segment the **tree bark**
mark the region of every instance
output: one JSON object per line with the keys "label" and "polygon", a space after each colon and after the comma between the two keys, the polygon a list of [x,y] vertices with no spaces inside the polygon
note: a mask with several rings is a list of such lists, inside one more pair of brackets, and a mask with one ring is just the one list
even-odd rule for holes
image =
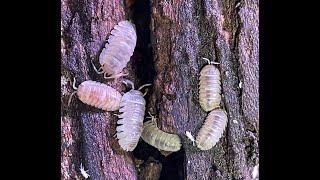
{"label": "tree bark", "polygon": [[[152,5],[152,19],[151,34],[154,53],[154,61],[156,72],[154,84],[154,91],[151,97],[151,105],[159,116],[159,124],[162,130],[179,134],[183,139],[183,146],[186,153],[185,165],[186,169],[185,174],[185,179],[253,179],[252,174],[253,169],[258,163],[258,100],[259,96],[258,87],[258,1],[252,0],[237,1],[233,0],[224,1],[220,0],[200,0],[196,1],[188,0],[183,1],[179,0],[153,0]],[[205,119],[207,114],[200,107],[199,103],[198,84],[199,72],[206,63],[201,57],[205,57],[220,63],[219,67],[221,74],[223,101],[229,119],[226,131],[222,139],[211,151],[201,151],[194,147],[184,134],[189,131],[196,135]],[[241,87],[238,86],[241,81]]]}
{"label": "tree bark", "polygon": [[[97,66],[98,57],[104,46],[112,28],[121,20],[125,19],[124,6],[121,1],[113,0],[91,0],[87,1],[77,0],[62,0],[61,9],[61,58],[62,65],[61,69],[62,73],[61,82],[62,99],[61,130],[62,137],[61,152],[61,173],[62,179],[81,179],[80,165],[83,164],[91,179],[136,179],[137,173],[132,154],[122,150],[114,137],[116,124],[116,116],[113,116],[111,112],[105,112],[85,105],[76,98],[74,98],[70,106],[66,105],[72,89],[71,82],[74,76],[77,81],[77,85],[86,80],[93,80],[108,84],[113,87],[122,92],[124,91],[121,84],[121,79],[114,81],[107,81],[95,73],[91,64],[91,59]],[[125,71],[132,71],[128,67]]]}
{"label": "tree bark", "polygon": [[[126,92],[124,87],[121,83],[122,78],[115,80],[104,80],[101,75],[97,75],[92,68],[91,61],[98,67],[98,58],[114,25],[121,20],[132,18],[137,28],[138,42],[134,54],[124,72],[130,72],[128,79],[133,80],[136,86],[146,83],[153,83],[146,98],[147,104],[146,110],[158,116],[158,127],[166,132],[175,133],[181,137],[183,145],[181,153],[185,153],[181,175],[183,179],[254,179],[252,173],[259,163],[258,143],[259,127],[259,103],[258,80],[259,76],[258,15],[259,0],[195,0],[152,0],[150,6],[151,12],[146,11],[152,16],[150,26],[147,18],[131,10],[140,1],[96,0],[85,1],[79,0],[61,0],[61,149],[61,179],[83,179],[80,170],[81,163],[92,179],[159,179],[160,171],[164,169],[164,165],[157,161],[147,161],[142,164],[135,157],[134,153],[126,152],[121,149],[114,137],[117,118],[112,112],[106,112],[84,104],[74,97],[70,106],[66,105],[70,95],[73,91],[71,81],[75,77],[77,85],[86,80],[92,80],[108,84],[121,92]],[[223,136],[216,146],[208,151],[201,151],[192,145],[185,135],[185,131],[190,131],[195,137],[208,114],[200,108],[198,94],[199,72],[206,63],[202,57],[217,61],[221,74],[223,103],[228,115],[228,125]],[[141,147],[137,147],[136,154],[145,155]],[[144,49],[152,49],[152,53],[146,55]],[[147,44],[150,35],[151,45]]]}

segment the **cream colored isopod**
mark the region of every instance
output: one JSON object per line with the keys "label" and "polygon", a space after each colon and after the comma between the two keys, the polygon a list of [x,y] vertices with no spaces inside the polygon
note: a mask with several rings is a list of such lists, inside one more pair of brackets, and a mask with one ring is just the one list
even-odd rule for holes
{"label": "cream colored isopod", "polygon": [[210,112],[200,130],[197,135],[196,140],[197,147],[202,150],[208,150],[212,148],[218,142],[222,135],[227,125],[227,121],[228,121],[226,112],[224,110],[220,109],[215,109]]}
{"label": "cream colored isopod", "polygon": [[131,90],[123,95],[120,103],[120,107],[119,112],[122,114],[118,115],[119,119],[116,124],[120,125],[116,128],[117,132],[117,136],[118,142],[122,149],[126,151],[133,151],[137,145],[142,132],[144,115],[145,115],[145,108],[146,102],[144,98],[144,94],[142,94],[140,90],[144,87],[152,85],[150,84],[146,84],[142,86],[137,90],[134,90],[134,86],[133,82],[127,80],[123,82],[132,86]]}
{"label": "cream colored isopod", "polygon": [[119,109],[120,108],[121,94],[115,89],[105,84],[90,80],[82,82],[76,89],[75,85],[75,79],[73,83],[73,88],[76,90],[70,97],[68,104],[70,104],[72,96],[76,93],[80,100],[84,103],[106,111],[115,111]]}
{"label": "cream colored isopod", "polygon": [[130,22],[126,20],[118,23],[111,32],[111,34],[108,39],[108,43],[106,43],[105,47],[102,51],[99,57],[99,62],[101,66],[98,71],[94,66],[94,68],[98,74],[104,74],[104,78],[108,79],[115,78],[126,75],[122,71],[126,66],[130,59],[133,54],[136,45],[137,39],[135,25]]}
{"label": "cream colored isopod", "polygon": [[200,71],[200,75],[199,100],[201,108],[207,112],[208,112],[220,106],[221,96],[221,89],[220,74],[219,70],[212,64],[217,64],[219,63],[212,62],[205,58],[202,58],[208,61],[208,65],[207,65]]}
{"label": "cream colored isopod", "polygon": [[173,134],[167,133],[161,130],[157,127],[155,117],[153,116],[149,113],[152,119],[151,121],[148,121],[143,124],[143,131],[141,137],[144,141],[160,150],[172,152],[179,151],[181,147],[181,141],[179,136],[175,134]]}

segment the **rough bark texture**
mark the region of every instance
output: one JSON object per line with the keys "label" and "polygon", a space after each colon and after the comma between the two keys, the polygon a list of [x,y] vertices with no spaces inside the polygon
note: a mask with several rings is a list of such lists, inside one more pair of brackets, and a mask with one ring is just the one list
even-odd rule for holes
{"label": "rough bark texture", "polygon": [[[122,150],[113,136],[115,132],[116,122],[116,117],[109,112],[101,111],[83,104],[75,96],[69,108],[67,104],[70,93],[73,91],[70,84],[74,76],[77,81],[77,85],[86,80],[93,80],[105,83],[115,88],[120,91],[124,92],[124,88],[121,84],[121,78],[116,81],[107,81],[95,73],[90,62],[92,60],[97,65],[99,54],[104,46],[112,28],[121,20],[125,19],[124,7],[121,1],[97,0],[81,1],[83,0],[62,0],[61,9],[61,44],[62,70],[61,85],[62,97],[61,101],[62,105],[61,130],[62,135],[61,158],[62,162],[61,173],[62,179],[78,179],[82,176],[79,169],[82,162],[91,179],[136,179],[137,173],[135,165],[131,154]],[[131,71],[130,67],[125,70]]]}
{"label": "rough bark texture", "polygon": [[[154,107],[159,117],[159,124],[163,130],[179,134],[183,139],[183,143],[186,154],[185,164],[186,168],[184,176],[188,179],[253,179],[252,174],[253,169],[258,163],[258,101],[259,97],[258,88],[258,1],[250,0],[239,1],[231,0],[226,1],[220,0],[200,0],[196,1],[188,0],[175,0],[171,1],[165,0],[153,0],[152,5],[152,19],[151,34],[156,74],[154,85],[154,91],[151,97],[151,103],[150,107]],[[221,72],[223,99],[224,104],[229,120],[225,134],[221,140],[211,151],[201,151],[192,146],[191,142],[184,136],[185,131],[189,131],[196,135],[207,114],[200,108],[198,96],[198,79],[200,70],[207,63],[200,57],[205,57],[220,62],[219,68]],[[240,89],[239,82],[243,82]]]}
{"label": "rough bark texture", "polygon": [[[134,80],[136,88],[144,83],[154,84],[146,97],[147,105],[147,110],[158,117],[158,128],[170,133],[176,133],[182,138],[183,146],[179,156],[184,155],[183,168],[175,173],[185,179],[253,179],[252,174],[253,170],[259,163],[258,143],[259,125],[259,117],[258,66],[259,62],[258,31],[258,0],[195,0],[152,0],[150,6],[150,12],[144,8],[140,9],[135,7],[143,1],[93,0],[86,1],[78,0],[61,0],[61,7],[61,123],[61,173],[62,179],[83,179],[80,170],[81,162],[92,179],[159,179],[161,171],[169,172],[166,168],[170,158],[177,162],[171,154],[161,162],[147,160],[155,150],[140,142],[134,153],[129,153],[122,150],[114,137],[117,118],[110,113],[87,106],[74,97],[70,106],[67,105],[68,98],[73,91],[71,82],[74,76],[77,81],[76,86],[87,79],[105,83],[115,88],[121,92],[126,92],[124,87],[121,83],[122,78],[115,80],[105,80],[94,72],[90,62],[92,60],[98,67],[98,57],[106,42],[112,28],[121,20],[131,17],[137,28],[138,42],[133,56],[124,72],[130,72],[128,79]],[[200,108],[198,96],[199,71],[207,63],[200,57],[205,57],[218,62],[222,81],[223,104],[228,114],[228,126],[223,136],[214,148],[208,151],[201,151],[192,145],[185,135],[185,131],[190,131],[195,137],[208,114]],[[139,14],[140,10],[147,12],[151,15],[150,26],[144,13]],[[141,163],[132,154],[145,158],[146,162]],[[145,54],[144,49],[151,49],[153,53]],[[130,7],[136,8],[136,12],[131,11]],[[150,34],[151,44],[147,43]],[[176,164],[172,166],[181,167]]]}
{"label": "rough bark texture", "polygon": [[147,161],[140,166],[137,166],[138,170],[139,171],[140,171],[139,175],[139,179],[148,180],[156,180],[160,178],[161,171],[162,167],[162,164],[158,162],[151,158],[150,157]]}

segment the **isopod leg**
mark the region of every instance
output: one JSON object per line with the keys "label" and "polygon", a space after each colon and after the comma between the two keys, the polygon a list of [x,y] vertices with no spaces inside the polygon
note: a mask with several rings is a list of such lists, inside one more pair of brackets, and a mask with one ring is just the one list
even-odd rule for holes
{"label": "isopod leg", "polygon": [[106,72],[104,75],[105,80],[106,79],[116,79],[120,77],[127,76],[130,74],[126,73],[121,73],[123,72],[120,73],[115,75],[107,76]]}
{"label": "isopod leg", "polygon": [[119,117],[121,115],[114,113],[113,114],[113,115]]}

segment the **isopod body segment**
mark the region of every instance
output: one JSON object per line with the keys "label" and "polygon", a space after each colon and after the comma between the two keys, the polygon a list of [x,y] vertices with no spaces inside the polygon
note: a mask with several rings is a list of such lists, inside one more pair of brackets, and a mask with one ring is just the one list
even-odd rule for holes
{"label": "isopod body segment", "polygon": [[[110,78],[121,76],[123,68],[125,68],[130,59],[133,54],[136,45],[137,37],[135,27],[131,22],[125,20],[118,23],[111,32],[111,34],[108,39],[108,43],[106,43],[105,47],[102,51],[99,57],[99,62],[101,66],[102,71],[98,73],[104,73],[104,78]],[[107,75],[112,75],[109,77]]]}
{"label": "isopod body segment", "polygon": [[181,141],[179,136],[175,134],[171,134],[163,131],[158,128],[154,121],[148,121],[144,123],[143,127],[143,131],[141,137],[144,141],[160,150],[174,152],[180,150],[181,146]]}
{"label": "isopod body segment", "polygon": [[227,115],[225,111],[221,109],[215,109],[210,112],[200,130],[197,135],[196,140],[197,147],[202,150],[208,150],[210,149],[218,142],[222,135],[226,127],[227,123]]}
{"label": "isopod body segment", "polygon": [[115,89],[105,84],[100,83],[95,81],[88,80],[81,83],[78,87],[76,93],[80,100],[84,103],[106,111],[115,111],[119,109],[120,108],[121,94]]}
{"label": "isopod body segment", "polygon": [[207,112],[208,112],[220,106],[221,96],[221,90],[220,73],[218,69],[213,65],[213,62],[207,61],[210,63],[201,69],[200,74],[199,100],[201,108]]}
{"label": "isopod body segment", "polygon": [[120,107],[119,111],[121,114],[117,117],[119,117],[117,129],[117,137],[119,145],[126,151],[133,151],[137,145],[141,135],[143,126],[143,121],[145,113],[145,108],[146,102],[143,94],[139,91],[143,86],[140,87],[139,90],[134,90],[133,82],[130,82],[132,89],[128,92],[123,95],[120,103]]}

